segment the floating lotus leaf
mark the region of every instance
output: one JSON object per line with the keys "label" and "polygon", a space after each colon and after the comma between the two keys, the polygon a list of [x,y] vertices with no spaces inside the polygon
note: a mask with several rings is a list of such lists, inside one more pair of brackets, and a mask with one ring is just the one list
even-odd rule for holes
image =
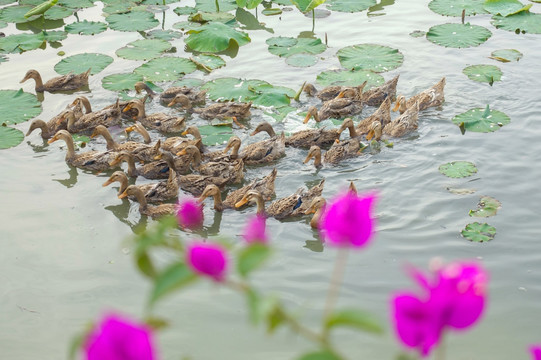
{"label": "floating lotus leaf", "polygon": [[500,50],[497,50],[491,53],[491,54],[490,58],[501,62],[505,62],[518,61],[522,58],[523,54],[517,50],[513,49],[504,49]]}
{"label": "floating lotus leaf", "polygon": [[22,142],[24,138],[24,134],[19,130],[10,127],[0,126],[0,149],[5,149],[10,148],[16,146]]}
{"label": "floating lotus leaf", "polygon": [[292,4],[296,6],[301,12],[305,13],[311,11],[321,4],[322,4],[326,1],[324,0],[290,0]]}
{"label": "floating lotus leaf", "polygon": [[221,79],[216,79],[205,84],[202,88],[206,90],[210,99],[216,101],[231,101],[248,102],[250,98],[254,95],[253,89],[263,86],[272,86],[268,83],[261,80],[246,80],[234,78],[219,78]]}
{"label": "floating lotus leaf", "polygon": [[103,11],[104,14],[121,14],[130,12],[130,11],[138,5],[134,2],[128,1],[117,1],[119,2],[114,2],[104,6]]}
{"label": "floating lotus leaf", "polygon": [[20,90],[0,90],[0,124],[4,124],[9,125],[21,123],[37,116],[42,112],[42,107],[36,96],[32,94],[24,92],[21,88]]}
{"label": "floating lotus leaf", "polygon": [[253,9],[257,7],[262,1],[263,0],[236,0],[238,7],[242,7],[242,8],[246,7],[248,9]]}
{"label": "floating lotus leaf", "polygon": [[253,102],[254,105],[258,106],[271,107],[275,107],[277,108],[289,105],[290,103],[290,99],[295,96],[295,91],[289,88],[278,86],[274,86],[270,85],[259,86],[253,89],[253,95],[248,98],[248,100]]}
{"label": "floating lotus leaf", "polygon": [[318,75],[316,81],[323,86],[337,85],[348,86],[357,86],[361,84],[365,81],[367,81],[366,89],[384,84],[384,79],[382,76],[371,71],[366,71],[360,70],[356,71],[342,70],[332,70],[330,71],[324,71]]}
{"label": "floating lotus leaf", "polygon": [[297,67],[308,67],[312,66],[316,64],[318,60],[316,56],[308,54],[302,53],[298,53],[287,57],[286,62],[289,65]]}
{"label": "floating lotus leaf", "polygon": [[452,120],[454,124],[461,125],[463,122],[464,130],[476,132],[492,132],[496,131],[503,126],[510,123],[510,118],[502,112],[495,110],[490,110],[489,105],[485,109],[479,108],[471,109],[464,113],[457,115]]}
{"label": "floating lotus leaf", "polygon": [[248,11],[240,7],[236,9],[235,14],[236,21],[243,25],[241,28],[243,30],[264,30],[274,34],[274,30],[269,28],[265,27],[265,24],[260,22],[253,14]]}
{"label": "floating lotus leaf", "polygon": [[442,15],[447,16],[462,17],[462,11],[465,10],[465,15],[470,16],[478,14],[486,14],[487,12],[483,6],[486,0],[432,0],[428,5],[429,8],[436,13]]}
{"label": "floating lotus leaf", "polygon": [[541,14],[531,13],[527,11],[524,11],[517,14],[505,17],[497,15],[492,18],[491,24],[495,26],[496,28],[514,32],[517,33],[524,33],[541,34]]}
{"label": "floating lotus leaf", "polygon": [[7,22],[3,21],[0,21],[0,28],[4,28],[8,25]]}
{"label": "floating lotus leaf", "polygon": [[426,36],[426,32],[424,31],[418,30],[414,30],[416,31],[412,31],[409,35],[412,37],[417,38]]}
{"label": "floating lotus leaf", "polygon": [[292,5],[294,4],[290,1],[292,0],[272,0],[272,2],[276,4],[285,6]]}
{"label": "floating lotus leaf", "polygon": [[215,55],[211,55],[201,54],[203,55],[198,55],[191,58],[195,61],[197,65],[201,64],[205,66],[207,69],[214,70],[219,68],[225,66],[226,62],[220,57]]}
{"label": "floating lotus leaf", "polygon": [[278,122],[282,122],[290,112],[297,110],[297,108],[289,106],[281,106],[283,107],[274,108],[269,111],[263,113],[273,118]]}
{"label": "floating lotus leaf", "polygon": [[470,210],[469,215],[473,217],[488,217],[496,215],[497,211],[501,208],[501,202],[493,197],[486,196],[481,197],[476,210]]}
{"label": "floating lotus leaf", "polygon": [[60,6],[56,5],[58,6],[54,6],[45,12],[44,17],[47,20],[56,20],[63,19],[72,15],[73,15],[73,9],[71,9]]}
{"label": "floating lotus leaf", "polygon": [[34,7],[33,6],[27,5],[15,5],[9,6],[4,8],[0,10],[0,19],[9,23],[22,23],[30,21],[40,17],[37,15],[26,18],[23,16]]}
{"label": "floating lotus leaf", "polygon": [[57,4],[63,7],[73,10],[93,7],[94,5],[93,1],[87,0],[59,0]]}
{"label": "floating lotus leaf", "polygon": [[14,3],[18,1],[16,0],[0,0],[0,6],[8,5]]}
{"label": "floating lotus leaf", "polygon": [[235,15],[225,12],[217,12],[209,13],[203,12],[199,12],[189,16],[188,20],[194,22],[203,23],[215,21],[217,22],[226,23],[234,21]]}
{"label": "floating lotus leaf", "polygon": [[281,36],[277,37],[272,37],[266,40],[267,45],[271,46],[282,47],[292,47],[296,45],[298,41],[296,38],[290,37],[284,37]]}
{"label": "floating lotus leaf", "polygon": [[385,46],[370,44],[358,44],[340,49],[337,53],[340,62],[345,69],[356,70],[370,70],[378,73],[381,72],[385,72],[397,68],[403,64],[403,55],[396,49]]}
{"label": "floating lotus leaf", "polygon": [[41,33],[37,34],[25,34],[20,34],[10,35],[0,39],[0,48],[3,52],[8,53],[19,53],[36,49],[42,45],[44,41],[44,39]]}
{"label": "floating lotus leaf", "polygon": [[346,12],[358,12],[366,10],[371,7],[377,4],[377,0],[328,0],[326,3],[328,9],[333,11]]}
{"label": "floating lotus leaf", "polygon": [[196,69],[196,65],[191,61],[189,59],[177,57],[162,57],[160,58],[154,59],[142,65],[134,70],[134,72],[142,76],[147,80],[152,81],[167,81],[176,80],[186,74],[193,73]]}
{"label": "floating lotus leaf", "polygon": [[528,11],[532,4],[525,6],[520,1],[516,0],[486,0],[484,3],[484,9],[488,12],[494,15],[508,16],[514,14],[518,13],[522,11]]}
{"label": "floating lotus leaf", "polygon": [[76,22],[72,23],[65,26],[64,30],[71,34],[90,35],[94,35],[102,32],[107,29],[107,24],[102,22],[98,22],[83,20],[84,21]]}
{"label": "floating lotus leaf", "polygon": [[151,29],[155,27],[159,24],[159,21],[155,19],[154,15],[152,13],[145,11],[134,11],[129,13],[121,14],[113,14],[106,17],[105,20],[109,23],[109,27],[114,30],[131,32],[132,31],[143,31]]}
{"label": "floating lotus leaf", "polygon": [[45,32],[39,33],[44,40],[50,42],[59,42],[66,39],[67,37],[67,33],[63,31],[49,31]]}
{"label": "floating lotus leaf", "polygon": [[223,51],[229,48],[235,42],[239,47],[248,44],[251,40],[247,33],[241,32],[221,23],[207,23],[199,28],[188,31],[189,36],[185,41],[190,48],[196,51],[214,53]]}
{"label": "floating lotus leaf", "polygon": [[463,229],[461,233],[463,237],[470,241],[475,242],[485,242],[493,240],[496,234],[496,229],[492,226],[491,226],[486,223],[482,224],[478,222],[474,222],[469,224]]}
{"label": "floating lotus leaf", "polygon": [[[149,5],[156,5],[163,6],[164,0],[145,0],[140,4]],[[169,4],[178,3],[178,0],[165,0],[165,4]],[[165,10],[164,8],[163,10]]]}
{"label": "floating lotus leaf", "polygon": [[164,52],[171,48],[171,44],[167,41],[156,39],[143,39],[139,40],[136,40],[127,44],[126,46],[121,48],[116,51],[116,55],[123,58],[131,60],[146,60],[158,57]]}
{"label": "floating lotus leaf", "polygon": [[37,7],[36,6],[41,4],[45,2],[41,0],[19,0],[19,5],[29,5],[33,7]]}
{"label": "floating lotus leaf", "polygon": [[113,58],[107,55],[96,53],[83,53],[81,54],[73,55],[65,58],[56,64],[54,68],[57,73],[65,75],[71,72],[75,74],[86,72],[91,67],[91,75],[94,75],[102,71],[102,70],[113,62]]}
{"label": "floating lotus leaf", "polygon": [[262,12],[261,13],[266,16],[273,16],[282,14],[282,10],[278,8],[269,8],[262,10]]}
{"label": "floating lotus leaf", "polygon": [[133,90],[136,82],[144,80],[142,76],[134,73],[123,73],[119,74],[114,74],[106,76],[102,80],[102,86],[106,89],[113,91]]}
{"label": "floating lotus leaf", "polygon": [[202,25],[200,23],[185,21],[181,21],[183,22],[178,22],[174,24],[173,23],[173,28],[183,30],[181,31],[186,31],[200,29]]}
{"label": "floating lotus leaf", "polygon": [[[195,9],[199,11],[208,12],[214,12],[218,11],[227,12],[236,9],[237,5],[235,0],[196,0]],[[218,2],[218,9],[216,6],[216,2]]]}
{"label": "floating lotus leaf", "polygon": [[203,144],[207,146],[211,146],[226,143],[230,138],[233,134],[231,126],[219,126],[206,125],[198,127],[201,135]]}
{"label": "floating lotus leaf", "polygon": [[428,40],[438,45],[455,48],[465,48],[479,45],[485,42],[492,34],[489,30],[481,26],[466,24],[452,24],[448,23],[434,26],[429,29],[426,36]]}
{"label": "floating lotus leaf", "polygon": [[491,85],[496,81],[500,81],[502,74],[501,70],[497,66],[491,65],[472,65],[463,69],[463,73],[470,79],[474,81],[481,82],[485,82]]}
{"label": "floating lotus leaf", "polygon": [[459,178],[468,177],[478,172],[476,166],[472,163],[468,161],[454,161],[441,165],[439,168],[440,173],[449,177],[454,178]]}
{"label": "floating lotus leaf", "polygon": [[159,39],[167,41],[171,41],[182,37],[182,33],[172,30],[165,30],[157,29],[151,31],[147,33],[147,38],[152,39]]}
{"label": "floating lotus leaf", "polygon": [[197,87],[201,87],[204,83],[204,81],[200,79],[192,78],[184,78],[180,80],[173,83],[172,86],[178,86]]}
{"label": "floating lotus leaf", "polygon": [[[320,39],[302,38],[298,38],[295,45],[285,45],[287,46],[279,45],[269,45],[268,51],[275,55],[282,57],[288,57],[292,55],[301,53],[314,54],[318,54],[324,52],[327,48],[325,44],[322,43]],[[277,38],[273,39],[280,39],[273,42],[286,43],[288,40]],[[267,40],[267,43],[272,42],[272,38]],[[289,40],[290,44],[293,41]]]}
{"label": "floating lotus leaf", "polygon": [[183,15],[189,15],[193,14],[197,12],[197,10],[193,7],[183,6],[185,7],[178,7],[173,10],[176,14],[180,16]]}

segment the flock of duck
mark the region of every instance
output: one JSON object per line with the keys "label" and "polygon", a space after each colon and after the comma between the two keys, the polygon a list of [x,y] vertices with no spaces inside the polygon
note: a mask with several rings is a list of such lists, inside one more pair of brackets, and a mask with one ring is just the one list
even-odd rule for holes
{"label": "flock of duck", "polygon": [[[338,129],[313,128],[296,132],[286,137],[283,132],[277,135],[268,122],[259,123],[250,135],[266,132],[270,138],[242,146],[239,136],[231,136],[224,149],[212,151],[202,144],[202,138],[197,126],[187,124],[186,117],[161,113],[146,114],[145,103],[156,100],[169,107],[175,106],[186,114],[197,113],[203,119],[232,119],[239,127],[245,128],[239,121],[250,117],[251,103],[224,102],[206,106],[206,93],[190,87],[170,87],[158,95],[142,82],[135,84],[136,93],[147,92],[143,98],[117,102],[95,111],[86,97],[80,95],[60,113],[47,122],[37,119],[33,120],[26,135],[30,135],[35,129],[41,129],[41,136],[50,144],[60,139],[67,144],[66,162],[72,166],[97,172],[111,170],[126,161],[127,171],[115,170],[103,186],[119,182],[118,198],[127,198],[138,202],[141,214],[155,218],[176,212],[176,204],[164,202],[178,198],[180,189],[195,195],[201,203],[207,198],[213,198],[215,211],[222,211],[229,208],[238,209],[250,203],[256,203],[258,213],[280,219],[314,213],[311,225],[315,228],[325,201],[321,196],[325,180],[309,189],[300,189],[287,197],[275,200],[266,206],[265,202],[272,200],[275,196],[274,184],[277,174],[276,167],[269,174],[229,193],[222,200],[222,192],[227,185],[242,183],[246,166],[274,163],[286,154],[286,146],[308,149],[304,162],[308,163],[313,157],[316,168],[325,164],[334,165],[345,159],[359,156],[364,148],[361,139],[378,141],[383,137],[401,137],[417,129],[419,112],[427,108],[440,106],[444,100],[445,78],[426,90],[407,99],[403,95],[395,96],[399,75],[382,85],[365,91],[366,82],[356,87],[330,86],[318,91],[313,85],[305,84],[303,88],[306,95],[321,99],[321,107],[309,107],[304,123],[313,118],[317,122],[330,118],[345,118]],[[29,70],[21,82],[31,79],[35,79],[37,92],[75,90],[88,85],[89,72],[56,77],[44,83],[36,70]],[[88,134],[92,138],[103,136],[107,149],[100,151],[76,152],[72,134]],[[117,143],[107,128],[126,124],[126,134],[134,131],[140,134],[144,142],[128,141]],[[364,106],[378,107],[375,112],[355,125],[351,116],[361,113]],[[130,185],[130,179],[140,176],[160,182]],[[154,144],[147,128],[162,134]],[[396,99],[394,110],[401,114],[391,121],[391,103]],[[339,139],[347,128],[350,138]],[[356,191],[352,183],[349,189]]]}

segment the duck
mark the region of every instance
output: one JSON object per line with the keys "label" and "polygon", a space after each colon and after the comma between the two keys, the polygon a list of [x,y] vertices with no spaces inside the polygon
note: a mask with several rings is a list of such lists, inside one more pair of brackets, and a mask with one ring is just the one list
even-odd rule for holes
{"label": "duck", "polygon": [[184,86],[180,87],[170,87],[160,94],[160,102],[168,104],[169,107],[173,105],[169,105],[174,99],[177,95],[181,94],[187,97],[191,104],[204,104],[206,100],[206,90],[201,91],[188,87]]}
{"label": "duck", "polygon": [[228,102],[220,103],[216,103],[203,108],[193,108],[193,103],[185,94],[177,94],[168,105],[170,107],[176,104],[181,104],[183,108],[199,114],[201,118],[209,120],[214,119],[222,119],[231,118],[235,121],[239,119],[245,119],[250,117],[251,115],[250,109],[252,105],[252,102],[246,103]]}
{"label": "duck", "polygon": [[[151,183],[136,185],[143,193],[147,202],[154,203],[161,202],[178,197],[179,189],[177,180],[177,176],[174,170],[170,170],[168,180],[155,183]],[[116,181],[120,183],[120,187],[118,191],[118,195],[122,194],[128,186],[128,176],[122,171],[115,171],[102,186],[105,187]]]}
{"label": "duck", "polygon": [[175,166],[175,162],[171,154],[167,153],[163,153],[159,156],[162,161],[155,161],[145,164],[138,168],[136,168],[134,155],[127,151],[121,151],[116,153],[110,164],[111,167],[119,165],[122,161],[128,163],[128,168],[127,172],[128,176],[133,177],[142,176],[148,179],[164,179],[168,178],[170,169],[174,169],[178,173],[177,169]]}
{"label": "duck", "polygon": [[280,158],[285,155],[285,135],[282,131],[281,135],[250,144],[244,147],[238,156],[243,159],[246,165],[254,165],[272,162]]}
{"label": "duck", "polygon": [[367,134],[366,137],[367,140],[379,141],[381,139],[383,126],[382,126],[381,122],[377,121],[374,121],[371,125]]}
{"label": "duck", "polygon": [[[141,123],[137,122],[136,123],[126,128],[125,129],[126,133],[128,134],[134,131],[135,131],[140,134],[143,138],[143,142],[146,144],[150,144],[151,143],[151,139],[150,135],[146,129]],[[162,142],[162,146],[163,148],[163,144]]]}
{"label": "duck", "polygon": [[367,134],[369,132],[372,125],[374,121],[378,121],[384,126],[391,122],[391,98],[387,97],[381,104],[377,110],[373,114],[362,120],[359,123],[356,127],[356,131],[357,131],[359,135]]}
{"label": "duck", "polygon": [[91,69],[89,68],[86,72],[79,74],[69,74],[53,78],[44,83],[38,71],[33,69],[27,71],[24,77],[20,82],[21,84],[30,79],[35,79],[35,92],[43,92],[47,91],[49,92],[64,91],[77,90],[88,85],[88,80]]}
{"label": "duck", "polygon": [[223,189],[227,183],[228,179],[218,176],[203,175],[195,174],[190,174],[186,175],[180,175],[178,178],[180,188],[185,191],[189,192],[196,197],[200,196],[208,185],[213,184],[217,186],[218,188]]}
{"label": "duck", "polygon": [[325,102],[334,99],[343,91],[343,97],[354,97],[358,96],[359,91],[363,91],[362,90],[361,86],[355,87],[349,87],[337,85],[328,86],[319,91],[315,87],[314,85],[308,83],[304,85],[303,90],[309,96],[314,96],[318,97],[321,101]]}
{"label": "duck", "polygon": [[162,149],[173,153],[177,153],[183,149],[187,146],[192,145],[197,147],[200,151],[204,149],[201,136],[199,130],[194,126],[189,126],[185,131],[181,133],[181,135],[194,134],[194,139],[191,139],[179,136],[175,136],[166,138],[162,144]]}
{"label": "duck", "polygon": [[67,146],[67,152],[65,160],[69,165],[83,169],[94,171],[103,171],[109,169],[110,167],[109,163],[114,155],[114,153],[109,151],[91,151],[79,154],[75,154],[75,145],[71,134],[66,130],[59,130],[53,137],[48,140],[48,145],[58,140],[64,140]]}
{"label": "duck", "polygon": [[201,154],[198,148],[193,145],[189,145],[180,151],[177,155],[179,156],[187,154],[189,155],[190,162],[193,166],[193,169],[202,175],[207,175],[215,177],[221,177],[227,179],[227,184],[234,184],[242,182],[244,178],[244,163],[242,159],[236,159],[228,161],[229,160],[224,159],[220,161],[214,161],[202,163]]}
{"label": "duck", "polygon": [[136,120],[145,126],[145,127],[155,129],[164,133],[180,132],[185,126],[185,118],[172,115],[168,115],[164,113],[155,113],[147,115],[145,112],[145,108],[144,101],[138,100],[131,100],[122,111],[125,112],[133,108],[138,112]]}
{"label": "duck", "polygon": [[313,198],[311,203],[307,210],[303,213],[307,215],[312,214],[314,214],[313,215],[310,221],[310,226],[315,229],[318,229],[322,215],[326,205],[326,201],[323,197],[319,196],[318,196],[314,198]]}
{"label": "duck", "polygon": [[409,108],[418,102],[420,112],[430,107],[437,107],[443,104],[444,100],[444,89],[446,82],[446,78],[444,77],[431,87],[417,94],[406,100],[405,96],[401,95],[398,96],[393,111],[398,111],[402,114]]}
{"label": "duck", "polygon": [[67,121],[67,129],[70,133],[91,134],[98,125],[102,125],[108,127],[119,125],[121,124],[121,112],[118,100],[115,107],[103,109],[99,111],[87,113],[79,117],[78,118],[74,111],[68,111],[64,114]]}
{"label": "duck", "polygon": [[154,219],[164,216],[168,215],[172,215],[176,213],[177,204],[162,204],[155,206],[148,205],[144,192],[139,188],[135,185],[129,185],[122,194],[118,195],[119,200],[128,196],[132,196],[136,198],[139,203],[139,212],[143,215],[149,216]]}
{"label": "duck", "polygon": [[382,135],[387,135],[391,137],[401,137],[417,129],[418,128],[418,124],[419,102],[417,102],[408,108],[405,112],[385,126],[382,131]]}
{"label": "duck", "polygon": [[259,215],[273,217],[277,219],[282,219],[292,217],[293,212],[302,204],[301,195],[304,190],[302,188],[287,197],[275,200],[267,207],[265,207],[264,200],[260,192],[256,190],[250,190],[234,205],[237,209],[248,203],[255,203],[257,207],[257,212]]}
{"label": "duck", "polygon": [[313,145],[310,149],[303,163],[308,163],[312,157],[314,160],[314,165],[317,169],[324,164],[335,165],[344,159],[354,157],[359,155],[364,147],[361,144],[358,139],[353,139],[347,140],[340,142],[335,142],[323,156],[323,164],[322,162],[321,150],[319,146]]}
{"label": "duck", "polygon": [[358,135],[353,122],[351,118],[345,118],[339,129],[333,129],[327,130],[323,128],[302,130],[294,133],[286,139],[285,145],[300,148],[308,149],[313,145],[317,145],[320,147],[330,147],[335,141],[339,139],[341,134],[345,129],[349,129],[350,137],[355,137]]}
{"label": "duck", "polygon": [[90,137],[94,138],[101,135],[105,138],[107,144],[106,147],[109,150],[118,152],[121,151],[126,151],[132,154],[137,161],[144,162],[148,162],[154,160],[154,157],[159,154],[161,144],[159,139],[154,146],[133,141],[127,141],[119,144],[115,141],[106,127],[102,125],[97,125]]}
{"label": "duck", "polygon": [[293,211],[292,216],[303,215],[310,205],[314,198],[322,195],[323,190],[325,182],[325,179],[322,179],[319,183],[313,186],[309,189],[301,192],[300,199],[300,204],[298,208]]}
{"label": "duck", "polygon": [[[223,150],[218,150],[210,152],[203,152],[202,155],[203,160],[210,161],[219,161],[223,160],[228,161],[234,160],[238,158],[238,154],[241,143],[241,141],[239,137],[235,135],[231,136]],[[230,155],[229,153],[230,149],[231,151]]]}
{"label": "duck", "polygon": [[382,85],[365,91],[362,95],[362,101],[364,105],[371,106],[380,106],[387,98],[391,101],[395,100],[396,94],[396,90],[399,74],[392,79],[386,82]]}
{"label": "duck", "polygon": [[[32,121],[28,130],[25,136],[29,136],[35,129],[41,129],[41,137],[45,140],[49,139],[60,130],[66,130],[67,126],[62,113],[54,117],[47,122],[40,119],[36,119]],[[68,111],[67,109],[63,111]]]}

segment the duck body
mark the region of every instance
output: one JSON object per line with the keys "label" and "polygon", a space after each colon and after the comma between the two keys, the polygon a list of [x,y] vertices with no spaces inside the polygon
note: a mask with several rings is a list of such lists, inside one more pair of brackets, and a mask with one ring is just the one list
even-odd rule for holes
{"label": "duck body", "polygon": [[19,83],[22,83],[29,79],[35,79],[35,91],[40,92],[49,91],[47,92],[66,91],[77,90],[88,85],[88,80],[91,69],[89,69],[85,72],[80,74],[69,74],[53,78],[44,83],[43,82],[41,76],[38,71],[31,69],[26,73],[24,77]]}
{"label": "duck body", "polygon": [[163,204],[155,206],[149,205],[146,200],[145,195],[141,189],[134,185],[129,185],[126,189],[122,194],[118,195],[118,198],[123,198],[128,196],[132,196],[136,198],[139,203],[139,212],[143,215],[149,216],[154,219],[159,218],[166,215],[172,215],[176,213],[177,204]]}
{"label": "duck body", "polygon": [[220,119],[231,118],[235,117],[238,119],[243,119],[247,118],[251,116],[250,110],[252,103],[243,103],[227,102],[225,103],[219,103],[213,104],[204,108],[195,108],[191,110],[196,113],[197,113],[204,119]]}
{"label": "duck body", "polygon": [[320,109],[318,113],[320,119],[323,120],[330,118],[343,118],[348,116],[355,115],[361,112],[363,108],[362,102],[357,99],[353,98],[338,97],[324,103]]}
{"label": "duck body", "polygon": [[264,216],[269,216],[278,219],[284,219],[293,216],[294,211],[299,208],[302,203],[301,196],[305,190],[301,188],[294,193],[284,198],[278,199],[270,203],[268,207],[265,207],[262,195],[256,190],[251,190],[246,193],[241,200],[234,204],[236,208],[240,208],[245,204],[251,202],[255,202],[257,206],[257,213]]}
{"label": "duck body", "polygon": [[125,112],[135,108],[138,111],[137,120],[144,126],[148,128],[155,129],[161,132],[166,133],[180,132],[185,127],[185,118],[163,113],[156,113],[147,115],[145,111],[144,102],[137,100],[132,100],[128,104],[122,111]]}
{"label": "duck body", "polygon": [[97,126],[102,125],[106,127],[116,126],[121,124],[121,112],[118,101],[115,107],[103,109],[99,111],[87,113],[78,117],[75,111],[69,111],[65,113],[67,120],[67,130],[72,133],[91,134]]}
{"label": "duck body", "polygon": [[302,130],[293,134],[286,138],[285,145],[295,147],[308,149],[313,145],[328,148],[339,139],[342,132],[347,128],[350,132],[350,137],[356,137],[357,135],[353,122],[350,118],[346,118],[339,129],[326,130],[323,128]]}
{"label": "duck body", "polygon": [[400,137],[405,135],[417,129],[418,127],[418,121],[419,105],[420,104],[416,103],[411,106],[401,115],[385,126],[382,131],[383,135],[387,135],[391,137]]}
{"label": "duck body", "polygon": [[280,158],[285,155],[285,133],[280,133],[282,134],[271,139],[267,139],[254,143],[248,145],[243,148],[239,155],[243,160],[246,165],[257,165],[272,162]]}
{"label": "duck body", "polygon": [[180,188],[192,194],[197,197],[199,197],[207,186],[211,184],[215,185],[221,189],[226,185],[227,179],[220,177],[216,177],[205,175],[191,174],[179,176],[179,184]]}
{"label": "duck body", "polygon": [[145,164],[137,168],[135,164],[135,159],[134,155],[126,151],[119,151],[113,158],[110,163],[110,166],[116,166],[125,161],[128,165],[128,169],[127,172],[128,176],[133,177],[141,176],[150,179],[164,179],[168,178],[170,169],[172,168],[176,170],[174,162],[171,157],[166,160],[155,161]]}
{"label": "duck body", "polygon": [[360,135],[368,133],[374,121],[378,121],[384,126],[391,122],[391,98],[387,97],[381,104],[377,110],[373,114],[366,118],[360,121],[358,125],[356,126],[356,130]]}
{"label": "duck body", "polygon": [[270,173],[261,179],[254,180],[241,188],[236,190],[229,193],[224,201],[224,206],[230,208],[235,208],[235,204],[241,200],[247,192],[251,190],[255,190],[259,192],[264,200],[267,201],[271,200],[275,195],[275,181],[277,174],[276,167]]}
{"label": "duck body", "polygon": [[379,106],[387,99],[393,101],[396,97],[396,89],[399,76],[398,74],[397,76],[378,87],[373,88],[364,92],[362,95],[362,101],[364,105],[371,106]]}
{"label": "duck body", "polygon": [[199,172],[199,174],[214,177],[220,177],[227,179],[227,183],[231,184],[240,183],[244,177],[244,164],[241,158],[233,160],[225,157],[219,161],[215,161],[201,162],[201,154],[198,148],[193,145],[189,145],[176,155],[182,155],[186,154],[190,157],[188,161],[192,164],[195,171]]}
{"label": "duck body", "polygon": [[[143,193],[147,202],[152,203],[161,202],[178,197],[178,188],[177,176],[173,169],[170,173],[167,181],[162,181],[155,183],[151,183],[136,185]],[[115,171],[107,181],[101,186],[106,186],[116,181],[120,182],[120,187],[118,191],[118,195],[122,194],[128,186],[128,176],[122,171]],[[129,197],[132,200],[137,200],[133,195]]]}
{"label": "duck body", "polygon": [[176,96],[180,94],[185,95],[189,99],[191,103],[196,104],[204,104],[206,100],[206,91],[199,91],[193,88],[184,86],[180,87],[170,87],[160,94],[160,102],[169,104]]}
{"label": "duck body", "polygon": [[308,210],[313,199],[321,196],[324,187],[325,179],[322,179],[319,184],[315,185],[311,188],[306,191],[303,191],[300,197],[300,205],[292,212],[291,216],[296,216],[303,215]]}
{"label": "duck body", "polygon": [[316,196],[318,197],[313,198],[308,209],[303,213],[307,215],[310,214],[314,214],[312,217],[310,221],[310,226],[315,229],[319,228],[320,221],[324,210],[326,205],[326,202],[324,198],[320,196]]}
{"label": "duck body", "polygon": [[397,102],[394,109],[395,112],[398,108],[402,115],[407,109],[411,107],[417,102],[419,107],[419,111],[425,110],[430,107],[437,107],[442,105],[445,100],[444,95],[444,88],[446,83],[446,79],[444,76],[440,81],[431,87],[413,96],[406,101],[404,96],[400,95],[397,99]]}
{"label": "duck body", "polygon": [[91,136],[91,138],[95,137],[99,135],[103,136],[106,140],[107,145],[107,149],[113,151],[117,152],[124,151],[131,153],[134,157],[136,161],[149,162],[153,161],[155,157],[159,154],[159,151],[161,144],[159,139],[156,144],[152,145],[145,144],[133,141],[128,141],[121,143],[115,142],[110,133],[106,127],[102,125],[98,125],[94,130]]}

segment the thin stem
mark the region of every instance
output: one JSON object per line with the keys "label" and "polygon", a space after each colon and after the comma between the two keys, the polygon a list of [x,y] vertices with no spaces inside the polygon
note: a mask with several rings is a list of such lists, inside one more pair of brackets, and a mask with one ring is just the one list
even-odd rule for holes
{"label": "thin stem", "polygon": [[313,25],[312,29],[312,33],[314,33],[315,27],[315,9],[316,8],[312,9],[312,15],[313,21],[312,24],[313,22],[312,26]]}
{"label": "thin stem", "polygon": [[338,295],[340,285],[342,281],[348,254],[348,249],[342,247],[338,252],[335,262],[335,264],[328,291],[327,296],[324,314],[324,318],[327,318],[330,314],[335,303]]}
{"label": "thin stem", "polygon": [[217,0],[215,0],[216,10],[216,12],[220,12],[219,5],[219,1]]}

